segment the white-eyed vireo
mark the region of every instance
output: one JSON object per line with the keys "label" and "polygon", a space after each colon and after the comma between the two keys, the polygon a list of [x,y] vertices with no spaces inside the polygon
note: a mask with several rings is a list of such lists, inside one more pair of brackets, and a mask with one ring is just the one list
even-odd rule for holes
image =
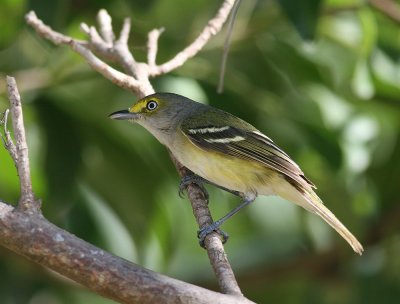
{"label": "white-eyed vireo", "polygon": [[337,231],[351,246],[360,255],[363,251],[363,247],[353,235],[322,202],[313,190],[314,185],[304,174],[297,164],[268,137],[248,123],[231,114],[204,104],[199,103],[182,96],[170,93],[158,93],[148,96],[138,101],[129,109],[115,112],[109,116],[113,119],[125,119],[142,125],[170,150],[178,161],[198,176],[188,177],[181,182],[181,189],[191,182],[202,183],[210,183],[242,197],[242,204],[222,218],[199,232],[199,236],[201,240],[208,234],[217,229],[226,220],[245,206],[254,201],[257,195],[277,195],[302,207],[309,211],[318,215]]}

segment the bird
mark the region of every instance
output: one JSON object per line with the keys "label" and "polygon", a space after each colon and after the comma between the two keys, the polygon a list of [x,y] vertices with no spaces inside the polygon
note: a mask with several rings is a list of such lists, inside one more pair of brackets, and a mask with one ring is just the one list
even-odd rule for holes
{"label": "bird", "polygon": [[202,185],[206,182],[241,197],[241,204],[217,221],[201,229],[198,234],[200,241],[204,241],[205,237],[213,231],[219,231],[221,225],[240,210],[251,203],[260,195],[268,196],[275,195],[302,207],[308,211],[319,216],[345,239],[355,252],[361,255],[364,249],[357,239],[324,204],[315,192],[315,186],[305,175],[298,165],[280,148],[267,136],[247,122],[227,112],[174,93],[161,92],[146,96],[134,103],[130,108],[117,111],[109,115],[110,119],[126,120],[139,124],[149,131],[162,144],[166,146],[180,163],[194,173],[183,178],[180,184],[180,193],[189,183],[196,183]]}

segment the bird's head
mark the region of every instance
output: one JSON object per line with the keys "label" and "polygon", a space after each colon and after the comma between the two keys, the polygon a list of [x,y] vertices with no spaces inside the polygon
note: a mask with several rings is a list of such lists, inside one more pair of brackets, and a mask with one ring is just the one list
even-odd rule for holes
{"label": "bird's head", "polygon": [[165,143],[166,137],[171,136],[175,131],[177,127],[180,123],[188,114],[193,113],[193,108],[197,107],[200,104],[180,95],[169,93],[155,93],[139,100],[128,109],[117,111],[109,115],[110,119],[127,120],[138,123],[143,126],[161,141]]}

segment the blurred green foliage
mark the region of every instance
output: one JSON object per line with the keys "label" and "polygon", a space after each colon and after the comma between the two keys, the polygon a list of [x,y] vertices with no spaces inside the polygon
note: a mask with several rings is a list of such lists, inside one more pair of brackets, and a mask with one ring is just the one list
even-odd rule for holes
{"label": "blurred green foliage", "polygon": [[[395,303],[400,297],[400,198],[399,194],[400,150],[400,38],[399,25],[363,1],[356,0],[294,1],[265,1],[243,0],[235,24],[225,80],[225,91],[221,96],[215,92],[225,32],[212,39],[200,54],[172,73],[154,80],[155,90],[176,92],[234,113],[255,125],[267,134],[296,160],[318,187],[318,193],[326,204],[365,245],[366,252],[361,258],[331,229],[314,216],[278,198],[262,197],[223,226],[231,236],[226,249],[244,294],[258,303]],[[60,32],[82,38],[79,28],[80,22],[94,24],[97,11],[105,7],[112,17],[117,32],[125,16],[132,19],[131,48],[137,59],[145,59],[146,32],[156,27],[166,27],[159,44],[158,62],[163,62],[187,45],[215,13],[221,1],[206,0],[128,1],[7,0],[0,3],[0,112],[8,107],[3,78],[7,74],[16,76],[23,97],[25,121],[29,143],[34,190],[43,201],[43,211],[49,220],[104,249],[155,270],[188,282],[216,289],[216,283],[205,253],[197,244],[196,227],[189,202],[178,197],[178,177],[165,149],[142,128],[106,118],[112,111],[129,107],[136,98],[112,84],[90,69],[81,58],[64,47],[56,47],[38,36],[24,24],[24,14],[32,9],[45,22]],[[111,303],[0,247],[0,302],[8,304],[27,303]],[[18,182],[13,164],[4,149],[0,149],[0,199],[12,203],[18,200]],[[211,209],[216,219],[238,203],[237,198],[210,187]]]}

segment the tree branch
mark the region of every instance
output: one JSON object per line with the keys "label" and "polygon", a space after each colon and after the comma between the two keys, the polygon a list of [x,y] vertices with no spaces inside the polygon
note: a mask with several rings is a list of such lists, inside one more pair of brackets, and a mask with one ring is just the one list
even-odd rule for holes
{"label": "tree branch", "polygon": [[26,140],[20,96],[16,84],[15,78],[7,76],[7,86],[8,94],[11,106],[11,111],[13,130],[14,131],[15,145],[13,142],[7,127],[8,110],[4,116],[4,128],[5,138],[3,141],[5,147],[9,152],[17,169],[20,183],[20,199],[17,207],[27,211],[35,212],[38,211],[40,207],[40,203],[34,199],[34,195],[32,189],[28,153],[28,146]]}
{"label": "tree branch", "polygon": [[[88,63],[93,69],[101,74],[115,84],[124,89],[126,89],[138,94],[143,90],[143,84],[134,78],[118,71],[107,64],[96,56],[90,49],[94,49],[109,59],[112,58],[112,50],[102,44],[105,42],[100,37],[95,29],[90,31],[90,43],[74,39],[56,32],[42,22],[32,10],[25,17],[27,23],[33,27],[39,35],[49,40],[57,45],[68,45],[73,50],[85,58]],[[86,30],[89,28],[83,24],[80,29]]]}
{"label": "tree branch", "polygon": [[[220,288],[223,293],[230,294],[242,295],[229,262],[219,235],[215,232],[208,235],[205,240],[205,246],[215,274],[216,274]],[[194,216],[199,227],[205,227],[213,223],[213,220],[207,203],[208,199],[207,198],[208,194],[196,184],[190,184],[188,187],[188,196],[192,206]],[[178,172],[181,177],[192,174],[192,172],[183,166],[171,155],[171,157]]]}
{"label": "tree branch", "polygon": [[48,222],[40,213],[29,214],[15,209],[10,205],[0,202],[0,244],[27,258],[32,261],[49,268],[85,286],[91,290],[103,296],[121,303],[235,303],[252,303],[246,299],[215,292],[159,274],[111,254],[86,242]]}
{"label": "tree branch", "polygon": [[223,25],[227,19],[230,13],[235,2],[235,0],[225,0],[214,18],[210,20],[207,25],[193,42],[183,50],[176,55],[170,60],[158,66],[152,68],[149,74],[153,77],[159,75],[168,73],[177,68],[181,66],[189,59],[193,57],[202,49],[212,36],[216,35],[221,29]]}
{"label": "tree branch", "polygon": [[[155,65],[155,60],[157,49],[157,43],[160,32],[149,33],[148,54],[148,62],[146,63],[136,61],[128,48],[127,42],[130,29],[130,21],[126,19],[119,38],[115,40],[111,24],[111,18],[104,9],[99,12],[98,19],[100,30],[100,35],[95,28],[82,23],[81,28],[88,36],[88,42],[83,42],[58,33],[54,31],[37,18],[33,11],[26,15],[26,22],[33,27],[39,35],[59,45],[68,45],[76,52],[83,56],[92,68],[120,87],[131,90],[140,98],[155,92],[149,81],[149,77],[167,73],[180,66],[186,61],[198,53],[213,35],[217,34],[226,20],[234,4],[234,0],[225,0],[214,18],[209,21],[207,25],[193,43],[186,48],[169,61],[159,66]],[[241,295],[231,267],[226,256],[220,237],[216,234],[211,234],[206,237],[205,243],[209,258],[219,283],[222,292],[237,295]],[[200,228],[213,222],[208,208],[206,196],[202,188],[196,185],[189,185],[187,189],[195,216]],[[107,59],[115,61],[123,67],[126,74],[119,72],[98,58],[93,51]],[[181,176],[187,174],[187,170],[171,156]]]}
{"label": "tree branch", "polygon": [[158,40],[160,36],[164,30],[164,28],[160,28],[162,29],[154,29],[148,33],[148,41],[147,46],[148,52],[148,64],[151,70],[156,68],[156,59],[158,48]]}
{"label": "tree branch", "polygon": [[[100,27],[100,31],[101,35],[106,43],[112,45],[115,39],[115,35],[112,28],[112,20],[111,18],[106,11],[106,10],[103,9],[99,11],[97,18]],[[129,36],[129,32],[128,30],[127,36]]]}

